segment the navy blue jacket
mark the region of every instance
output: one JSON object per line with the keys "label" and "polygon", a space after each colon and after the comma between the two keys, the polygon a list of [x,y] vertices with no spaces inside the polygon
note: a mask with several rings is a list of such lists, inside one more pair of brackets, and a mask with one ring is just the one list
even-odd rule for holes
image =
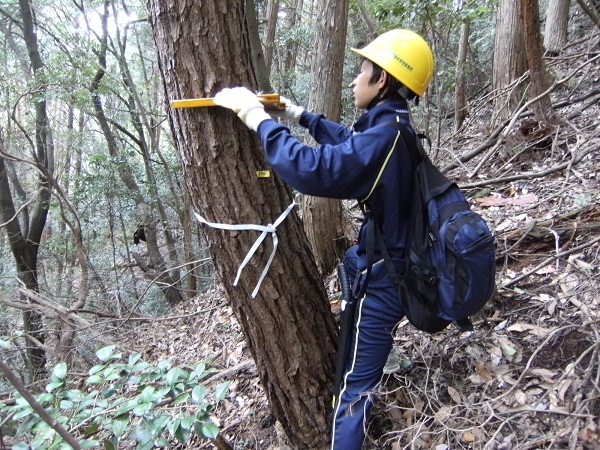
{"label": "navy blue jacket", "polygon": [[[342,199],[355,199],[368,204],[383,234],[388,250],[401,270],[404,256],[412,179],[414,169],[409,153],[397,129],[385,122],[395,121],[399,118],[408,124],[407,104],[403,100],[386,102],[373,108],[366,113],[350,128],[328,120],[322,115],[303,112],[299,124],[306,128],[320,146],[310,147],[297,140],[284,125],[273,120],[262,121],[258,130],[268,161],[276,173],[291,187],[304,194],[322,197]],[[347,252],[357,259],[357,268],[362,271],[366,266],[365,241],[366,229],[364,221],[358,237],[358,244]],[[380,258],[376,250],[376,259]]]}

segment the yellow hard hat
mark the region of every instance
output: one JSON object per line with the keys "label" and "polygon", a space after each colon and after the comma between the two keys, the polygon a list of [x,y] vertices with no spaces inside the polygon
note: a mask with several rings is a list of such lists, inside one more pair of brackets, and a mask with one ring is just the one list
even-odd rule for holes
{"label": "yellow hard hat", "polygon": [[414,32],[406,29],[394,29],[380,35],[365,47],[361,49],[352,48],[350,49],[379,66],[420,97],[424,94],[433,74],[434,68],[434,60],[432,52],[429,46],[423,38]]}

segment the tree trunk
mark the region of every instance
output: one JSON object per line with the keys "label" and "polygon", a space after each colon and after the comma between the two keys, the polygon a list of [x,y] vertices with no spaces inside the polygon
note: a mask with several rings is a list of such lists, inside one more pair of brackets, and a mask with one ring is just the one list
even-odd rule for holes
{"label": "tree trunk", "polygon": [[494,43],[492,85],[497,94],[494,99],[494,113],[493,124],[508,118],[521,102],[524,91],[524,84],[515,82],[525,73],[527,64],[522,31],[522,27],[519,10],[519,2],[512,0],[501,0],[496,19]]}
{"label": "tree trunk", "polygon": [[[296,77],[291,78],[291,76],[295,71],[297,61],[299,44],[297,38],[292,38],[287,44],[285,50],[285,54],[282,61],[282,70],[288,84],[291,86],[293,85],[292,81]],[[302,10],[303,0],[290,0],[288,3],[288,13],[286,18],[287,22],[287,27],[291,32],[301,23],[301,16],[299,12]],[[293,35],[296,33],[290,33]]]}
{"label": "tree trunk", "polygon": [[[549,87],[548,79],[544,63],[542,59],[543,51],[539,15],[539,5],[538,0],[520,0],[520,7],[525,39],[525,45],[530,75],[529,78],[531,87],[530,92],[530,97],[535,98],[543,94]],[[555,122],[557,118],[551,103],[551,99],[549,95],[543,95],[540,99],[533,104],[532,108],[537,121],[546,124]]]}
{"label": "tree trunk", "polygon": [[265,65],[269,74],[271,70],[273,60],[274,42],[276,33],[279,8],[279,0],[269,0],[267,8],[267,17],[266,30],[264,38],[264,43]]}
{"label": "tree trunk", "polygon": [[546,16],[544,39],[544,47],[549,54],[555,56],[559,54],[567,43],[570,0],[550,0],[547,11]]}
{"label": "tree trunk", "polygon": [[[344,57],[345,52],[349,4],[348,0],[323,0],[320,4],[320,9],[317,14],[318,17],[311,76],[311,88],[308,105],[308,110],[321,112],[331,120],[339,121],[340,115]],[[304,196],[302,206],[304,225],[321,274],[329,274],[335,267],[349,243],[345,233],[344,218],[341,202],[337,200]]]}
{"label": "tree trunk", "polygon": [[[377,37],[377,29],[375,24],[371,18],[365,5],[363,0],[356,0],[357,5],[360,13],[360,17],[366,26],[368,30],[369,36],[371,40]],[[364,45],[360,45],[361,47]]]}
{"label": "tree trunk", "polygon": [[455,99],[455,110],[454,131],[456,132],[461,128],[464,121],[468,114],[467,105],[467,94],[466,65],[468,51],[468,47],[470,31],[470,20],[466,17],[462,23],[460,31],[460,36],[457,63],[456,76]]}
{"label": "tree trunk", "polygon": [[246,7],[246,22],[249,33],[253,64],[258,85],[258,91],[265,93],[269,93],[273,92],[270,82],[270,74],[266,64],[259,33],[256,10],[255,0],[246,0],[245,9]]}
{"label": "tree trunk", "polygon": [[[22,21],[20,27],[29,58],[26,77],[34,80],[31,88],[35,95],[34,105],[35,117],[35,138],[30,140],[34,143],[31,150],[37,160],[31,165],[36,165],[39,173],[37,198],[33,207],[21,209],[19,216],[26,218],[19,224],[3,158],[5,151],[4,146],[0,144],[0,222],[7,222],[7,234],[20,280],[27,289],[37,292],[39,288],[37,263],[39,246],[46,224],[51,195],[49,179],[54,171],[54,155],[53,138],[47,111],[46,93],[47,89],[43,76],[44,66],[38,43],[37,32],[38,26],[35,21],[33,6],[28,0],[19,0],[19,8]],[[25,333],[28,338],[26,344],[28,361],[32,378],[40,379],[46,376],[45,364],[46,360],[45,337],[42,316],[36,311],[28,311],[23,314],[23,325]]]}
{"label": "tree trunk", "polygon": [[[244,268],[238,287],[231,284],[238,267],[259,234],[249,231],[232,232],[205,228],[211,257],[254,359],[273,414],[280,421],[292,444],[299,449],[326,449],[331,412],[330,399],[334,365],[336,329],[325,293],[298,215],[294,211],[279,225],[277,254],[256,297],[250,297],[272,248],[266,240],[258,249],[250,265]],[[168,116],[178,149],[185,182],[195,211],[210,221],[228,224],[272,224],[291,202],[291,192],[277,177],[259,178],[256,171],[268,168],[258,138],[230,111],[217,107],[179,110],[169,109]],[[192,0],[147,0],[167,99],[213,96],[222,87],[241,85],[256,89],[256,80],[252,69],[248,31],[244,24],[244,0],[226,0],[199,2]]]}

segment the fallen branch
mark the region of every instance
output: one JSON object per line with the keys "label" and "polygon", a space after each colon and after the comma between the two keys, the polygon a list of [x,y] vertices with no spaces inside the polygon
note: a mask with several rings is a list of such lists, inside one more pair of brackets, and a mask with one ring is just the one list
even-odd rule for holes
{"label": "fallen branch", "polygon": [[524,172],[520,174],[481,181],[472,183],[463,184],[459,185],[461,189],[468,189],[485,186],[493,184],[498,184],[512,182],[519,180],[529,180],[538,178],[542,178],[548,175],[564,170],[577,164],[586,156],[596,151],[600,150],[600,144],[588,147],[588,148],[579,152],[570,160],[542,171],[534,172]]}
{"label": "fallen branch", "polygon": [[73,449],[78,450],[82,449],[82,447],[76,439],[54,418],[44,409],[30,392],[24,386],[19,379],[5,363],[0,358],[0,371],[22,396],[28,403],[31,407],[45,423],[57,432]]}
{"label": "fallen branch", "polygon": [[566,251],[557,254],[548,258],[538,265],[532,269],[525,273],[503,284],[501,287],[505,289],[510,287],[525,279],[539,271],[542,268],[552,263],[558,259],[563,258],[572,254],[593,246],[594,245],[600,242],[600,237],[596,237],[596,238],[584,244],[578,246]]}

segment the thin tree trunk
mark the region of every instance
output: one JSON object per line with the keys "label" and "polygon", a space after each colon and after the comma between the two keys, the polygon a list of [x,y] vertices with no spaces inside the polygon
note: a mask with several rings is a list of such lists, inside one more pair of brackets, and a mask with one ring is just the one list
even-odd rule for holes
{"label": "thin tree trunk", "polygon": [[[345,52],[349,4],[348,0],[323,0],[320,4],[317,26],[311,75],[311,88],[308,106],[309,110],[322,112],[326,117],[338,122],[340,118],[344,56]],[[345,231],[344,215],[341,202],[337,200],[307,196],[304,196],[302,202],[303,217],[306,231],[321,274],[329,274],[335,267],[349,244]]]}
{"label": "thin tree trunk", "polygon": [[501,0],[496,16],[493,63],[492,86],[497,93],[494,99],[494,116],[491,123],[496,123],[509,117],[522,100],[522,96],[524,92],[524,85],[514,85],[514,82],[525,73],[527,63],[522,30],[522,23],[519,11],[519,2],[512,0]]}
{"label": "thin tree trunk", "polygon": [[467,103],[467,93],[466,64],[467,60],[470,31],[470,20],[466,17],[462,23],[460,31],[459,49],[458,52],[456,74],[455,101],[455,111],[454,130],[455,132],[459,130],[468,114]]}
{"label": "thin tree trunk", "polygon": [[[543,51],[539,15],[539,5],[538,0],[520,0],[521,15],[525,38],[525,45],[530,75],[529,77],[531,88],[530,98],[535,98],[547,91],[549,85],[545,67],[542,59]],[[551,100],[549,95],[545,95],[538,101],[532,105],[533,112],[538,122],[549,123],[554,123],[557,119],[555,111],[552,107]]]}
{"label": "thin tree trunk", "polygon": [[278,19],[279,5],[279,0],[269,0],[267,8],[267,18],[266,31],[264,39],[265,57],[265,65],[268,72],[270,73],[272,67],[274,46]]}
{"label": "thin tree trunk", "polygon": [[270,74],[266,64],[261,42],[256,14],[255,0],[246,0],[245,10],[246,8],[246,22],[249,32],[250,43],[252,51],[252,59],[255,70],[255,74],[258,84],[258,91],[265,93],[271,93],[273,90],[270,83]]}
{"label": "thin tree trunk", "polygon": [[552,55],[558,55],[566,44],[568,36],[568,27],[570,0],[550,0],[547,11],[546,16],[544,39],[544,46],[547,52]]}

